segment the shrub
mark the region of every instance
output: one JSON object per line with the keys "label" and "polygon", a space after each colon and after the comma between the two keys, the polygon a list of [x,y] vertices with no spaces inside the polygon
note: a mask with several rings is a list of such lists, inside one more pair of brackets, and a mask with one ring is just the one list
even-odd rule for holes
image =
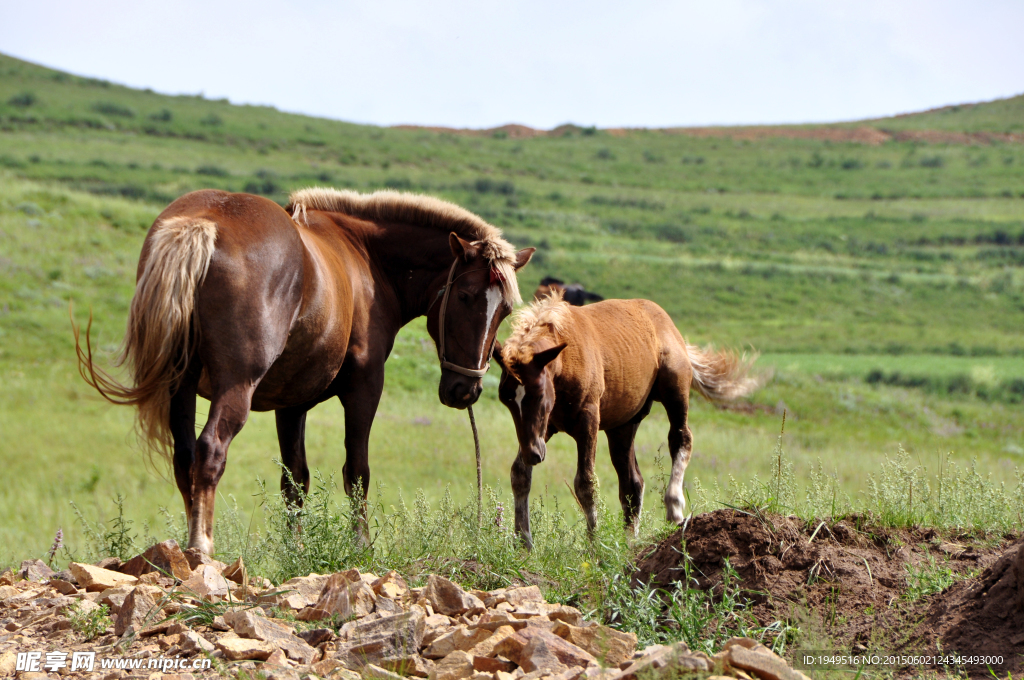
{"label": "shrub", "polygon": [[944,157],[936,155],[934,156],[927,156],[919,158],[919,166],[926,168],[941,168],[945,165]]}
{"label": "shrub", "polygon": [[27,91],[13,96],[7,100],[7,104],[13,106],[21,108],[27,108],[35,104],[38,100],[34,93]]}
{"label": "shrub", "polygon": [[103,605],[89,613],[83,612],[79,603],[75,603],[68,610],[68,620],[72,629],[82,635],[87,642],[103,634],[112,623],[109,617],[110,612],[108,605]]}
{"label": "shrub", "polygon": [[162,109],[159,111],[151,114],[147,117],[151,120],[161,122],[169,122],[173,119],[173,115],[171,111],[167,109]]}
{"label": "shrub", "polygon": [[91,110],[104,115],[126,118],[132,118],[136,115],[134,110],[124,105],[113,102],[101,102],[92,103]]}
{"label": "shrub", "polygon": [[611,150],[605,147],[598,150],[595,155],[597,159],[604,160],[614,160],[615,156]]}
{"label": "shrub", "polygon": [[223,120],[218,114],[212,113],[200,119],[200,124],[208,126],[219,126],[223,124]]}
{"label": "shrub", "polygon": [[201,165],[195,170],[196,174],[208,176],[224,177],[230,174],[227,170],[214,165]]}

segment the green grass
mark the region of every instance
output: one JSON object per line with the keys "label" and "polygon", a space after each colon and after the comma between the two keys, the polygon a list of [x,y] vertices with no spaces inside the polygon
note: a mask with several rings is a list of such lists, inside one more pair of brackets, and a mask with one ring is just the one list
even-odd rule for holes
{"label": "green grass", "polygon": [[[9,481],[0,490],[0,562],[44,554],[58,526],[72,547],[87,542],[68,502],[73,500],[91,521],[117,515],[111,499],[123,493],[125,517],[140,534],[166,532],[162,506],[175,518],[182,507],[173,483],[146,468],[132,444],[130,411],[104,403],[77,376],[67,311],[72,300],[80,322],[92,310],[94,337],[105,357],[115,351],[123,332],[140,245],[151,222],[167,203],[188,190],[207,187],[254,191],[283,202],[291,189],[318,183],[367,190],[383,187],[429,192],[463,204],[502,227],[517,246],[536,245],[538,253],[521,278],[525,295],[545,273],[580,282],[608,297],[646,297],[664,306],[691,341],[756,348],[776,378],[752,399],[753,413],[720,411],[696,399],[691,418],[696,450],[688,474],[690,489],[723,490],[707,502],[729,501],[729,479],[769,478],[781,411],[789,412],[785,446],[797,486],[811,488],[819,462],[854,503],[869,504],[869,480],[903,446],[926,476],[937,473],[948,451],[961,467],[977,458],[979,474],[1009,481],[1024,458],[1024,426],[1013,381],[1024,379],[1024,199],[1024,145],[966,146],[892,142],[877,147],[780,138],[749,142],[639,130],[621,136],[569,126],[562,136],[519,140],[361,126],[193,97],[170,97],[63,74],[0,55],[0,456]],[[419,320],[401,332],[388,366],[385,394],[371,440],[372,499],[386,509],[418,493],[435,505],[449,492],[456,506],[473,497],[473,449],[466,417],[437,403],[437,356]],[[277,487],[276,446],[272,414],[255,414],[231,448],[220,508],[233,496],[246,517],[259,502],[257,477]],[[864,123],[877,126],[1013,132],[1018,124],[1021,97],[952,111]],[[516,449],[511,421],[495,397],[493,375],[478,410],[486,484],[507,490],[508,470]],[[306,443],[311,465],[330,475],[343,461],[341,408],[331,401],[310,412]],[[637,435],[638,459],[648,482],[647,515],[660,518],[667,419],[658,406]],[[535,476],[535,494],[572,508],[565,481],[574,477],[576,455],[571,439],[558,435]],[[602,443],[597,469],[608,504],[617,508],[614,474]]]}

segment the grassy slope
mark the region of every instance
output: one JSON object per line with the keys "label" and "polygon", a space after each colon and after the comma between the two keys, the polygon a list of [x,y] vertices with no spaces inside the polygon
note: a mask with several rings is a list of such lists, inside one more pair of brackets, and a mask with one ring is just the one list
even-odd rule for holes
{"label": "grassy slope", "polygon": [[[981,386],[1021,377],[1024,238],[1024,155],[1020,146],[928,146],[894,143],[876,147],[776,139],[747,143],[639,131],[623,138],[572,131],[565,137],[515,140],[372,128],[187,97],[168,97],[78,78],[0,56],[0,170],[0,429],[5,437],[0,454],[14,482],[0,491],[0,533],[12,557],[40,551],[58,524],[70,528],[69,497],[93,512],[109,512],[109,496],[125,492],[131,517],[156,522],[158,505],[179,509],[174,488],[143,469],[129,445],[130,412],[101,403],[75,376],[66,305],[73,298],[81,316],[91,307],[101,348],[113,351],[123,330],[138,250],[146,229],[163,204],[186,191],[207,186],[262,192],[282,202],[290,189],[318,182],[364,189],[385,186],[429,191],[462,203],[504,227],[516,245],[538,245],[540,255],[522,279],[525,292],[546,272],[583,282],[609,297],[649,297],[663,305],[692,340],[758,347],[778,369],[777,380],[754,399],[764,408],[753,415],[717,411],[699,402],[692,417],[697,447],[690,475],[706,482],[765,473],[781,406],[791,411],[787,435],[800,474],[820,456],[852,493],[900,442],[927,463],[951,448],[962,458],[979,455],[986,469],[1008,477],[1024,443],[1019,405],[899,387],[865,385],[863,378],[873,369],[931,376],[966,375]],[[372,441],[374,478],[386,482],[385,501],[419,486],[436,499],[450,481],[458,498],[471,494],[472,449],[464,417],[436,402],[436,360],[420,323],[404,331],[389,364],[387,391]],[[256,414],[234,445],[222,490],[247,500],[254,475],[275,478],[272,415]],[[491,389],[479,408],[489,482],[503,489],[514,448],[512,427]],[[312,412],[309,430],[310,462],[326,470],[338,470],[342,457],[340,408],[328,403]],[[534,487],[567,499],[562,480],[572,478],[575,458],[570,439],[558,437]],[[962,129],[1010,130],[1019,119],[1013,106],[998,102],[943,115],[946,123],[963,113]],[[667,425],[657,410],[637,438],[641,465],[650,480]],[[610,497],[617,489],[604,453],[598,470]],[[652,483],[647,508],[661,513]]]}

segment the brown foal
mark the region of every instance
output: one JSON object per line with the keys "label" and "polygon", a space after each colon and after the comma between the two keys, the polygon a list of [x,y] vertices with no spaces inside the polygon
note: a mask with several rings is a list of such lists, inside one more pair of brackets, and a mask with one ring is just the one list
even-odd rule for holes
{"label": "brown foal", "polygon": [[[496,227],[457,206],[429,197],[393,192],[360,193],[309,188],[293,194],[287,211],[264,197],[211,190],[197,191],[177,199],[156,219],[143,244],[120,364],[128,365],[132,383],[124,385],[94,365],[87,330],[85,350],[76,343],[82,376],[109,401],[137,406],[140,436],[155,450],[170,458],[189,521],[189,546],[212,553],[215,489],[225,469],[228,447],[252,411],[274,410],[283,464],[282,490],[291,502],[300,504],[310,482],[304,446],[306,414],[314,405],[337,396],[344,407],[346,459],[343,470],[346,493],[361,485],[364,496],[369,488],[368,439],[384,384],[384,366],[400,327],[423,314],[442,361],[438,398],[447,406],[463,409],[477,401],[497,329],[519,298],[516,271],[526,265],[535,249],[515,252]],[[209,417],[198,439],[195,432],[197,394],[210,400]]]}
{"label": "brown foal", "polygon": [[664,404],[670,423],[668,441],[673,467],[664,498],[668,522],[681,523],[684,509],[683,480],[692,449],[692,435],[687,422],[691,385],[712,401],[727,401],[749,394],[759,386],[759,380],[748,373],[752,361],[727,351],[702,350],[686,342],[666,312],[648,300],[609,300],[582,307],[569,306],[557,292],[523,309],[516,315],[511,336],[492,353],[503,369],[498,396],[512,414],[520,449],[510,472],[515,503],[515,528],[527,547],[532,547],[528,501],[533,467],[546,459],[546,442],[557,432],[565,432],[577,442],[578,460],[574,490],[591,530],[595,529],[595,460],[598,432],[604,429],[619,482],[619,497],[627,527],[636,528],[642,507],[644,482],[636,461],[633,441],[640,422],[648,415],[655,400]]}

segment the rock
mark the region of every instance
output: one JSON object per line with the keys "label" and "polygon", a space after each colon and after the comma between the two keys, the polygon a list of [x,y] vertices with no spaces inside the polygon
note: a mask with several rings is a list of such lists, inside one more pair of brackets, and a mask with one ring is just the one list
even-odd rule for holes
{"label": "rock", "polygon": [[429,676],[430,680],[460,680],[468,678],[474,674],[472,658],[464,651],[458,650],[453,652],[436,663]]}
{"label": "rock", "polygon": [[362,669],[361,673],[363,678],[369,680],[403,680],[403,676],[397,673],[385,669],[372,664],[367,664]]}
{"label": "rock", "polygon": [[296,633],[296,636],[302,639],[312,647],[316,647],[323,643],[334,640],[336,636],[333,630],[326,628],[320,628],[309,630]]}
{"label": "rock", "polygon": [[94,566],[113,571],[118,571],[122,561],[116,557],[107,557],[98,561]]}
{"label": "rock", "polygon": [[403,614],[359,622],[347,630],[347,642],[339,647],[335,655],[345,665],[350,668],[360,668],[367,663],[378,664],[383,658],[413,655],[420,649],[423,640],[425,615],[420,611],[414,610]]}
{"label": "rock", "polygon": [[380,667],[403,676],[428,677],[430,672],[434,667],[434,662],[415,654],[391,657],[386,657],[379,662]]}
{"label": "rock", "polygon": [[311,574],[305,577],[298,577],[290,579],[274,590],[262,594],[256,598],[256,602],[272,604],[281,608],[300,610],[309,605],[316,603],[328,579],[326,575]]}
{"label": "rock", "polygon": [[215,651],[216,647],[203,636],[193,631],[188,631],[181,634],[178,644],[181,653],[187,656],[202,653],[211,653]]}
{"label": "rock", "polygon": [[688,647],[681,641],[671,646],[658,645],[651,653],[646,653],[627,667],[619,676],[619,680],[635,680],[639,677],[649,677],[656,671],[673,674],[697,671],[706,672],[711,670],[711,664],[705,656],[689,653]]}
{"label": "rock", "polygon": [[294,638],[294,630],[281,624],[256,614],[253,609],[245,610],[228,611],[223,615],[225,623],[230,626],[241,637],[273,642],[284,639]]}
{"label": "rock", "polygon": [[537,623],[537,619],[517,618],[511,613],[500,611],[490,610],[481,615],[473,626],[481,628],[486,628],[490,630],[495,630],[502,626],[510,626],[518,630],[524,628],[528,625]]}
{"label": "rock", "polygon": [[6,569],[0,576],[0,586],[11,586],[17,578],[10,569]]}
{"label": "rock", "polygon": [[247,571],[241,556],[238,556],[237,560],[223,570],[222,574],[224,578],[239,584],[247,583],[248,577]]}
{"label": "rock", "polygon": [[520,661],[522,652],[529,640],[517,632],[505,638],[494,647],[493,653],[508,658],[518,665],[522,665]]}
{"label": "rock", "polygon": [[495,649],[502,642],[516,633],[515,629],[510,626],[503,626],[498,628],[489,636],[472,647],[468,651],[471,656],[491,657],[496,655]]}
{"label": "rock", "polygon": [[561,622],[553,628],[553,632],[569,642],[583,649],[592,655],[607,667],[616,667],[633,656],[637,644],[637,636],[632,633],[626,633],[600,625],[596,625],[585,627],[573,626]]}
{"label": "rock", "polygon": [[515,664],[507,660],[499,658],[479,656],[473,656],[473,665],[475,670],[480,672],[491,673],[501,672],[510,673],[515,669]]}
{"label": "rock", "polygon": [[399,600],[408,594],[408,586],[406,582],[396,571],[392,570],[383,576],[377,579],[371,586],[372,590],[379,596],[395,600]]}
{"label": "rock", "polygon": [[452,627],[452,622],[450,618],[442,614],[431,614],[425,618],[425,625],[424,644],[428,645],[436,639],[447,632]]}
{"label": "rock", "polygon": [[424,657],[432,659],[439,659],[447,657],[455,651],[466,651],[472,648],[492,635],[491,631],[479,628],[471,629],[464,625],[460,626],[437,638],[422,652]]}
{"label": "rock", "polygon": [[17,588],[11,585],[0,585],[0,601],[5,601],[17,595],[21,592]]}
{"label": "rock", "polygon": [[274,667],[287,669],[291,667],[286,654],[282,649],[275,649],[260,668],[262,669],[268,669]]}
{"label": "rock", "polygon": [[72,595],[77,594],[78,590],[75,585],[65,580],[58,578],[51,578],[48,582],[48,584],[63,595]]}
{"label": "rock", "polygon": [[222,631],[226,631],[231,630],[231,628],[220,614],[219,616],[215,616],[210,625],[213,630]]}
{"label": "rock", "polygon": [[136,586],[117,586],[119,587],[109,588],[103,591],[97,600],[98,604],[107,605],[112,611],[116,611],[121,607],[128,596]]}
{"label": "rock", "polygon": [[151,591],[154,587],[148,586],[140,586],[133,589],[127,596],[118,610],[115,619],[114,634],[121,637],[131,625],[136,631],[140,631],[148,625],[155,623],[163,617],[159,608],[157,600]]}
{"label": "rock", "polygon": [[46,563],[39,559],[27,560],[22,562],[19,568],[18,575],[22,578],[31,581],[39,581],[50,578],[55,573]]}
{"label": "rock", "polygon": [[372,612],[375,606],[375,596],[371,588],[360,579],[351,581],[349,573],[335,573],[328,578],[315,604],[301,611],[297,619],[308,621],[321,620],[332,616],[344,619],[352,617],[361,618]]}
{"label": "rock", "polygon": [[244,638],[221,638],[216,642],[216,647],[223,652],[225,658],[231,661],[252,660],[266,660],[274,650],[273,646],[266,642],[259,640]]}
{"label": "rock", "polygon": [[184,581],[191,575],[192,569],[185,555],[181,550],[176,541],[172,539],[152,545],[143,553],[134,557],[119,568],[119,572],[138,577],[154,572],[167,575],[172,578]]}
{"label": "rock", "polygon": [[436,612],[450,616],[457,616],[468,611],[485,609],[483,602],[477,597],[464,591],[460,586],[441,576],[431,574],[423,591],[424,596]]}
{"label": "rock", "polygon": [[518,607],[529,602],[543,602],[544,598],[538,586],[532,584],[532,586],[508,589],[503,593],[504,601],[515,607]]}
{"label": "rock", "polygon": [[527,673],[537,670],[545,669],[552,665],[552,659],[557,663],[566,667],[584,667],[597,662],[593,655],[581,648],[557,636],[549,630],[539,628],[529,627],[514,634],[526,639],[527,643],[520,653],[518,663]]}
{"label": "rock", "polygon": [[302,665],[307,665],[319,658],[319,652],[314,648],[298,637],[293,636],[287,639],[280,639],[276,640],[271,643],[283,651],[288,658]]}
{"label": "rock", "polygon": [[15,675],[17,656],[13,650],[9,650],[0,654],[0,677],[9,678],[13,678]]}
{"label": "rock", "polygon": [[78,563],[70,563],[69,568],[80,586],[91,592],[101,592],[117,586],[134,586],[139,582],[136,577],[96,566]]}
{"label": "rock", "polygon": [[748,671],[762,680],[805,680],[807,676],[789,667],[782,658],[774,654],[771,650],[757,642],[748,638],[732,638],[722,647],[725,652],[725,658],[731,666]]}
{"label": "rock", "polygon": [[212,558],[196,548],[188,548],[183,553],[189,565],[190,569],[194,571],[199,565],[210,565],[215,567],[219,573],[226,568],[225,564]]}
{"label": "rock", "polygon": [[182,584],[182,589],[190,592],[200,599],[209,600],[226,596],[228,592],[228,584],[217,568],[213,565],[199,565]]}

